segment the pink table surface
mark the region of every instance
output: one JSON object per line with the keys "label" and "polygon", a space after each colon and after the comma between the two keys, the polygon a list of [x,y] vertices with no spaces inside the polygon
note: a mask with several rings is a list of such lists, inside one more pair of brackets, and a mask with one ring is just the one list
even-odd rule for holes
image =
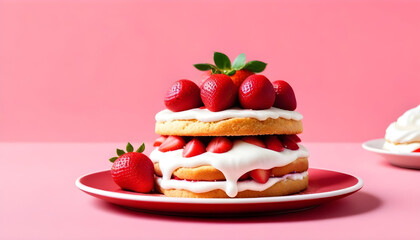
{"label": "pink table surface", "polygon": [[418,225],[420,221],[420,189],[417,185],[420,179],[420,171],[393,167],[379,157],[362,149],[360,143],[305,143],[311,152],[310,163],[311,167],[330,169],[349,173],[360,177],[366,182],[362,190],[346,198],[306,211],[265,217],[210,219],[164,216],[131,211],[94,198],[78,190],[74,183],[77,177],[89,173],[110,168],[110,163],[106,160],[113,155],[115,147],[123,147],[123,143],[0,143],[0,160],[1,166],[0,183],[0,239],[268,239],[272,237],[283,239],[418,239]]}

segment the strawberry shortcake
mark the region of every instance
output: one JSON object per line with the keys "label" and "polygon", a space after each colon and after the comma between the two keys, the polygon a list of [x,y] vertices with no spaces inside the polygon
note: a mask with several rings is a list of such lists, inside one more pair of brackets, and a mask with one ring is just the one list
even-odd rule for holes
{"label": "strawberry shortcake", "polygon": [[390,124],[386,130],[385,139],[386,140],[383,146],[383,149],[388,150],[392,152],[401,153],[420,152],[420,105],[416,107],[405,112],[403,115],[399,117],[397,121]]}
{"label": "strawberry shortcake", "polygon": [[232,64],[226,55],[216,52],[214,56],[215,64],[199,64],[193,65],[200,70],[207,71],[208,77],[198,85],[191,81],[183,79],[175,82],[166,95],[164,102],[167,108],[156,115],[156,133],[160,135],[153,144],[155,148],[149,156],[154,165],[156,189],[165,195],[173,197],[208,198],[234,198],[279,196],[297,193],[308,187],[308,152],[297,135],[302,132],[302,115],[296,111],[296,101],[294,91],[287,82],[280,80],[272,82],[259,73],[265,69],[266,64],[259,61],[245,62],[245,55],[239,55]]}

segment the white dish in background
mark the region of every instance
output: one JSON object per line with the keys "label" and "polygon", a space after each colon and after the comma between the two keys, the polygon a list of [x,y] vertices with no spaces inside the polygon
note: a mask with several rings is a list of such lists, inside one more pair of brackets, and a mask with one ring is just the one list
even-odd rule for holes
{"label": "white dish in background", "polygon": [[375,139],[366,142],[362,144],[362,147],[367,150],[376,153],[380,155],[392,164],[397,166],[407,168],[420,169],[420,152],[404,153],[397,153],[382,149],[385,139]]}

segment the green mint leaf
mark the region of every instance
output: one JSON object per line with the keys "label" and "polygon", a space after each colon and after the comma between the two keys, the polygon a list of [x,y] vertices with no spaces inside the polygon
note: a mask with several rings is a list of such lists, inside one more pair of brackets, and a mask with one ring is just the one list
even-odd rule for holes
{"label": "green mint leaf", "polygon": [[222,72],[216,68],[217,69],[212,69],[211,72],[213,74],[221,74]]}
{"label": "green mint leaf", "polygon": [[251,71],[255,73],[258,73],[264,71],[264,68],[265,70],[267,64],[263,62],[259,61],[251,61],[247,63],[243,69],[245,69]]}
{"label": "green mint leaf", "polygon": [[116,152],[118,156],[120,156],[126,153],[122,150],[121,149],[117,149]]}
{"label": "green mint leaf", "polygon": [[136,151],[136,152],[141,153],[145,150],[145,144],[143,143]]}
{"label": "green mint leaf", "polygon": [[117,158],[118,160],[118,157],[113,157],[108,160],[113,163],[114,163]]}
{"label": "green mint leaf", "polygon": [[214,55],[214,61],[217,67],[218,68],[223,70],[230,69],[231,67],[231,63],[229,57],[224,54],[219,52],[215,52]]}
{"label": "green mint leaf", "polygon": [[231,76],[233,76],[236,72],[236,70],[229,70],[231,71],[227,71],[226,74],[226,75]]}
{"label": "green mint leaf", "polygon": [[128,142],[126,147],[126,151],[129,152],[133,152],[134,149],[131,143],[129,142]]}
{"label": "green mint leaf", "polygon": [[199,70],[202,71],[207,71],[212,69],[214,67],[210,64],[194,64],[193,66]]}
{"label": "green mint leaf", "polygon": [[243,53],[239,55],[235,58],[235,59],[232,65],[232,68],[235,70],[239,70],[243,68],[245,66],[246,62],[246,58],[244,53]]}

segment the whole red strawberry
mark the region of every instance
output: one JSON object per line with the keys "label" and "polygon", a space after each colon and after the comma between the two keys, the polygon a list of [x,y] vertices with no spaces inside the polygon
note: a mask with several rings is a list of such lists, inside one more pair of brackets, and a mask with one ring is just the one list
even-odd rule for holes
{"label": "whole red strawberry", "polygon": [[164,100],[165,106],[170,110],[176,112],[182,111],[190,109],[199,107],[203,105],[201,101],[200,94],[200,88],[193,82],[189,80],[183,79],[182,80],[176,81],[171,87],[167,93]]}
{"label": "whole red strawberry", "polygon": [[201,97],[202,101],[208,110],[215,112],[224,110],[229,108],[233,106],[236,100],[237,94],[237,89],[235,85],[229,76],[222,74],[212,74],[201,86]]}
{"label": "whole red strawberry", "polygon": [[278,108],[292,111],[296,109],[297,105],[297,104],[294,92],[291,86],[285,81],[281,80],[276,80],[278,81],[273,82],[273,84],[276,96],[274,104],[275,105],[273,106]]}
{"label": "whole red strawberry", "polygon": [[230,77],[236,86],[239,88],[245,79],[250,76],[254,74],[254,72],[244,69],[240,69],[242,70],[237,70],[234,75],[230,76]]}
{"label": "whole red strawberry", "polygon": [[123,189],[137,192],[146,193],[151,192],[154,187],[154,167],[152,162],[147,156],[142,153],[144,150],[144,144],[135,152],[133,152],[133,147],[129,142],[126,149],[127,153],[120,149],[117,149],[117,153],[119,157],[115,157],[110,159],[113,164],[111,170],[111,174],[113,179],[115,183]]}
{"label": "whole red strawberry", "polygon": [[255,75],[255,74],[248,77],[241,85],[239,89],[239,100],[242,107],[246,109],[252,109],[256,110],[267,109],[272,107],[276,97],[275,92],[273,86],[269,80],[265,76],[261,75]]}

